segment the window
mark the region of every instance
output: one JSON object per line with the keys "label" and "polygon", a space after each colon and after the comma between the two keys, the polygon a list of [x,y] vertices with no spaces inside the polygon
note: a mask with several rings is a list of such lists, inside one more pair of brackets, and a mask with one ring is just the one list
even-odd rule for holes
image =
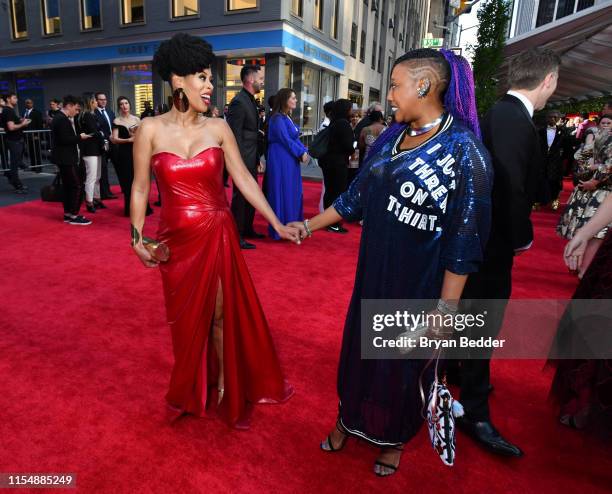
{"label": "window", "polygon": [[575,1],[573,0],[559,0],[558,3],[556,15],[556,19],[562,18],[573,13]]}
{"label": "window", "polygon": [[371,64],[371,69],[374,70],[376,69],[376,62],[377,48],[377,44],[375,40],[373,43],[372,57]]}
{"label": "window", "polygon": [[42,7],[43,29],[45,35],[61,34],[61,22],[59,10],[59,0],[42,0],[41,3]]}
{"label": "window", "polygon": [[302,128],[305,130],[312,130],[318,128],[317,114],[317,110],[319,99],[319,85],[320,71],[309,66],[304,66],[303,71],[302,114],[303,121]]}
{"label": "window", "polygon": [[540,0],[536,21],[536,27],[538,27],[551,22],[553,19],[555,8],[556,0]]}
{"label": "window", "polygon": [[258,7],[257,0],[227,0],[227,11],[235,11],[242,10],[255,9]]}
{"label": "window", "polygon": [[321,72],[321,90],[319,100],[319,114],[322,119],[324,116],[323,105],[329,101],[333,101],[335,99],[336,91],[336,83],[337,77],[336,75],[326,71]]}
{"label": "window", "polygon": [[337,39],[338,37],[338,23],[340,4],[339,6],[340,1],[339,0],[335,0],[332,14],[331,29],[331,34],[332,38]]}
{"label": "window", "polygon": [[[225,65],[224,89],[225,93],[225,104],[229,104],[235,95],[239,93],[242,86],[242,82],[240,78],[240,73],[243,66],[248,65],[258,65],[263,74],[265,79],[265,69],[266,61],[264,55],[260,58],[251,58],[227,59]],[[264,88],[255,97],[261,105],[266,101]]]}
{"label": "window", "polygon": [[180,18],[185,17],[194,16],[199,14],[198,0],[172,0],[172,18]]}
{"label": "window", "polygon": [[144,110],[144,105],[145,101],[153,101],[153,72],[151,63],[139,63],[113,66],[113,94],[126,96],[131,101],[131,114],[140,115]]}
{"label": "window", "polygon": [[578,0],[577,8],[576,11],[580,11],[587,8],[592,7],[594,4],[594,0]]}
{"label": "window", "polygon": [[350,55],[351,57],[356,58],[357,45],[357,35],[358,29],[357,24],[353,23],[352,26],[351,32],[350,51]]}
{"label": "window", "polygon": [[28,36],[25,7],[25,0],[10,0],[10,10],[12,29],[12,35],[14,40],[27,38]]}
{"label": "window", "polygon": [[360,108],[363,106],[363,84],[355,81],[349,80],[348,83],[348,99]]}
{"label": "window", "polygon": [[303,15],[303,0],[292,0],[291,11],[295,16],[302,17]]}
{"label": "window", "polygon": [[374,88],[370,88],[369,91],[369,103],[370,105],[374,103],[381,103],[380,92],[379,90]]}
{"label": "window", "polygon": [[313,26],[319,30],[323,30],[323,17],[324,9],[323,0],[314,0],[314,11]]}
{"label": "window", "polygon": [[144,23],[144,0],[122,0],[121,5],[122,5],[121,12],[121,21],[123,25],[132,24],[137,24]]}
{"label": "window", "polygon": [[366,35],[365,31],[362,31],[361,34],[360,55],[360,62],[365,63],[366,43]]}
{"label": "window", "polygon": [[383,53],[382,45],[379,46],[378,60],[378,64],[377,71],[380,73],[382,73],[382,51]]}
{"label": "window", "polygon": [[101,29],[101,11],[100,0],[80,0],[81,16],[81,29],[85,31],[88,30]]}

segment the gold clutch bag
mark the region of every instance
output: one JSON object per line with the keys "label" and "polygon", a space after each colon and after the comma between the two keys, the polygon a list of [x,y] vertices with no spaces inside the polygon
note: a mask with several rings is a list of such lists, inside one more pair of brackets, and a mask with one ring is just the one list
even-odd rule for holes
{"label": "gold clutch bag", "polygon": [[149,252],[154,259],[159,262],[167,262],[170,256],[170,251],[168,246],[163,242],[152,239],[148,237],[143,236],[142,241],[144,246]]}

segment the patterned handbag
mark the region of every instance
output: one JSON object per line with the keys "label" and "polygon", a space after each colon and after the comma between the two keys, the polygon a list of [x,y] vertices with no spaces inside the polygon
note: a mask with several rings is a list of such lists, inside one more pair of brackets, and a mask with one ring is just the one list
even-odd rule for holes
{"label": "patterned handbag", "polygon": [[[425,407],[427,407],[426,413],[422,414],[427,423],[431,442],[434,449],[446,466],[453,466],[456,454],[455,431],[455,418],[460,417],[464,414],[463,408],[459,402],[454,400],[447,386],[445,377],[440,381],[438,377],[438,367],[440,354],[439,350],[437,356],[431,359],[422,371],[419,383],[421,398]],[[425,397],[422,385],[422,378],[425,371],[435,359],[435,365],[434,380],[431,386],[428,401],[425,403]]]}

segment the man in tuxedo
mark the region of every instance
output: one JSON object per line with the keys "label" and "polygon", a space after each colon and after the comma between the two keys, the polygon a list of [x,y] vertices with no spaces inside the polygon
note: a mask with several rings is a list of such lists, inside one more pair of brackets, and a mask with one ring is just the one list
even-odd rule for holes
{"label": "man in tuxedo", "polygon": [[109,143],[104,147],[109,150],[102,157],[102,163],[100,181],[100,187],[101,199],[115,199],[116,197],[111,191],[108,176],[108,160],[112,153],[110,152],[112,144],[110,142],[110,137],[112,133],[112,126],[115,119],[115,115],[113,111],[107,108],[108,101],[105,92],[99,92],[95,94],[98,107],[95,112],[96,118],[104,135],[105,142]]}
{"label": "man in tuxedo", "polygon": [[[496,337],[501,328],[507,302],[511,294],[511,275],[514,257],[528,250],[534,240],[530,214],[539,183],[542,159],[540,140],[532,119],[534,110],[542,109],[556,89],[560,59],[553,51],[537,48],[523,52],[510,61],[508,72],[508,93],[489,110],[482,121],[482,140],[491,154],[494,171],[494,181],[492,189],[492,213],[491,232],[480,271],[469,276],[462,296],[465,309],[474,314],[486,314],[484,328],[473,328],[471,338]],[[470,350],[469,358],[461,361],[461,401],[466,415],[457,421],[459,427],[491,452],[507,456],[522,456],[522,450],[505,440],[492,424],[487,397],[491,389],[489,373],[491,350]]]}
{"label": "man in tuxedo", "polygon": [[[28,154],[30,161],[30,167],[34,172],[39,173],[42,171],[40,166],[42,162],[40,134],[36,132],[34,133],[25,133],[25,139],[27,144]],[[38,131],[43,128],[43,117],[41,112],[34,107],[33,99],[25,99],[25,109],[23,113],[23,119],[29,119],[31,122],[27,130]]]}
{"label": "man in tuxedo", "polygon": [[[264,85],[264,75],[259,66],[249,65],[243,67],[240,74],[243,88],[231,101],[228,110],[227,121],[236,138],[243,161],[255,180],[257,179],[259,157],[257,152],[258,148],[259,123],[258,108],[254,95],[260,93]],[[255,210],[234,185],[233,190],[231,207],[240,235],[240,245],[242,249],[256,249],[255,245],[244,239],[263,238],[265,236],[254,231],[253,224]]]}
{"label": "man in tuxedo", "polygon": [[79,143],[83,140],[91,138],[88,134],[82,133],[78,135],[74,120],[77,113],[78,100],[72,94],[63,97],[62,109],[54,118],[51,124],[51,129],[53,133],[53,161],[59,168],[63,186],[64,196],[63,200],[64,212],[64,222],[72,225],[83,226],[91,224],[90,220],[78,214],[82,200],[83,185],[79,167],[80,160],[79,149]]}
{"label": "man in tuxedo", "polygon": [[563,173],[564,173],[563,160],[567,145],[567,136],[564,126],[559,126],[560,116],[559,112],[552,111],[547,113],[547,122],[546,126],[539,129],[539,136],[542,150],[544,171],[546,181],[548,201],[546,201],[551,203],[552,210],[557,210],[559,206],[559,195],[562,189]]}

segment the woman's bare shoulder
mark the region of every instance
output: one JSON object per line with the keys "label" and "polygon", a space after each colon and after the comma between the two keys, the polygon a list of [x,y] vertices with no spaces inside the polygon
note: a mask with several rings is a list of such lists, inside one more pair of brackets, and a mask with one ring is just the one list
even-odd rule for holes
{"label": "woman's bare shoulder", "polygon": [[218,140],[221,144],[225,135],[226,136],[228,132],[232,132],[227,122],[222,118],[206,117],[202,125],[209,132],[214,135]]}

